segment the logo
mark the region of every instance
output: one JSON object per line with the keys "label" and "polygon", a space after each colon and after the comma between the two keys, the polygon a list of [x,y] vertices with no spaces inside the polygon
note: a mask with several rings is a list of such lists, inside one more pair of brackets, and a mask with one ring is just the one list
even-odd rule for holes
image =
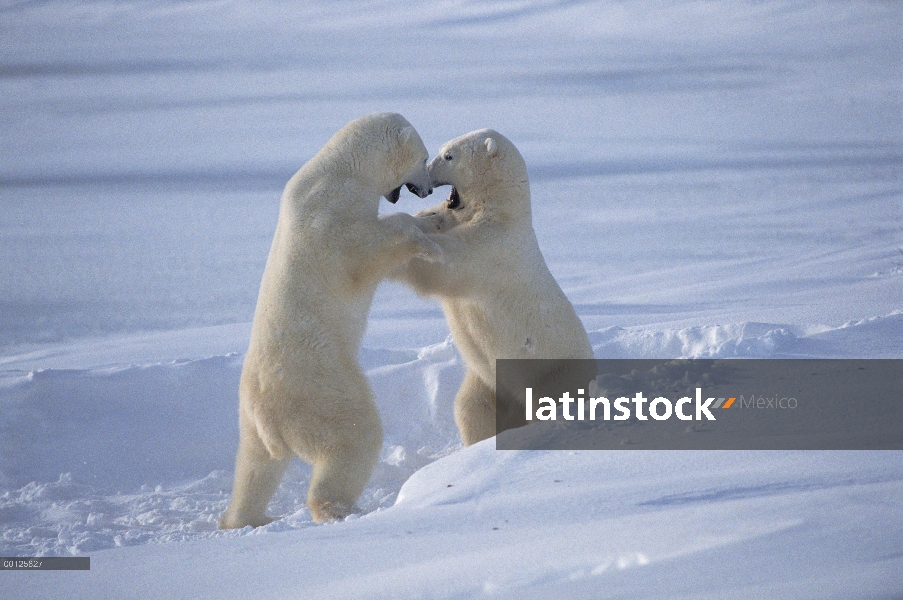
{"label": "logo", "polygon": [[696,388],[695,399],[687,396],[679,398],[675,403],[662,395],[650,400],[644,396],[642,392],[637,392],[634,397],[621,396],[612,401],[603,396],[584,398],[585,389],[578,389],[576,398],[570,397],[570,392],[566,392],[556,401],[549,397],[539,398],[534,412],[533,389],[528,387],[525,391],[525,420],[530,421],[535,419],[542,421],[557,420],[559,402],[563,421],[628,420],[633,417],[644,422],[650,418],[661,421],[674,417],[680,420],[717,420],[710,409],[728,409],[735,403],[737,397],[721,398],[709,397],[704,400],[701,388]]}
{"label": "logo", "polygon": [[500,449],[699,449],[903,449],[903,406],[898,397],[903,386],[903,359],[653,359],[542,360],[510,359],[496,361],[496,447]]}

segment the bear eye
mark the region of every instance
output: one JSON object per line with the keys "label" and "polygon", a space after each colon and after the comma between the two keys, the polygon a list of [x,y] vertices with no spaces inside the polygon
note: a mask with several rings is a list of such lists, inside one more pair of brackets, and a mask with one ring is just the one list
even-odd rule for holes
{"label": "bear eye", "polygon": [[450,161],[454,158],[453,157],[451,153],[446,153],[443,157],[445,161]]}

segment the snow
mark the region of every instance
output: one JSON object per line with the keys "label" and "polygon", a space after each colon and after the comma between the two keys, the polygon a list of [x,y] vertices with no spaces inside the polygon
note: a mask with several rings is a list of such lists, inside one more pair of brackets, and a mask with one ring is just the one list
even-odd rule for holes
{"label": "snow", "polygon": [[[294,463],[269,508],[279,519],[257,530],[217,531],[216,520],[228,502],[237,437],[237,382],[284,181],[346,121],[369,112],[392,110],[407,116],[433,153],[443,142],[475,128],[494,127],[519,145],[531,174],[534,226],[548,264],[586,326],[597,358],[903,358],[903,12],[895,2],[602,2],[292,2],[194,1],[159,3],[55,0],[0,3],[0,490],[0,556],[91,555],[91,572],[1,573],[0,597],[71,597],[602,598],[898,597],[903,591],[903,456],[898,452],[495,451],[492,440],[462,449],[450,407],[464,370],[437,304],[392,283],[379,287],[360,357],[377,397],[386,432],[380,463],[360,501],[362,512],[341,523],[314,525],[303,503],[310,469]],[[441,190],[425,201],[406,193],[391,210],[415,212],[440,200]]]}

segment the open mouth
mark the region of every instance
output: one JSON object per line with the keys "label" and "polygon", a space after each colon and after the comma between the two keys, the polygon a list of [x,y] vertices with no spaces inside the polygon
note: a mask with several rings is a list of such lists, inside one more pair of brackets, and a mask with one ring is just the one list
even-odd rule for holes
{"label": "open mouth", "polygon": [[[425,189],[411,183],[407,183],[403,185],[412,193],[421,198],[425,198],[432,193],[432,189]],[[397,203],[400,197],[401,186],[399,186],[386,195],[386,199],[393,204]]]}
{"label": "open mouth", "polygon": [[426,190],[411,183],[406,183],[405,185],[410,192],[421,198],[425,198],[432,193],[432,189],[426,189]]}
{"label": "open mouth", "polygon": [[450,209],[456,209],[461,208],[461,201],[460,197],[456,188],[452,187],[452,189],[449,197],[447,200],[447,207]]}

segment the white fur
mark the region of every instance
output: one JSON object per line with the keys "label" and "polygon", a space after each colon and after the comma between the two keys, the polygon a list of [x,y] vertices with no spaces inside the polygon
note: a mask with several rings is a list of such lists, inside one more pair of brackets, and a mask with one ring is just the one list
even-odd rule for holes
{"label": "white fur", "polygon": [[352,121],[333,136],[321,150],[290,179],[283,192],[278,223],[261,284],[250,341],[241,376],[239,409],[240,433],[233,497],[219,524],[224,528],[262,525],[270,521],[265,510],[293,454],[314,466],[307,501],[314,520],[321,522],[348,515],[369,478],[381,448],[382,428],[367,380],[356,359],[373,295],[379,280],[415,255],[428,261],[439,257],[438,247],[421,232],[412,216],[401,213],[378,218],[378,200],[409,181],[428,194],[430,186],[426,165],[427,152],[418,134],[402,116],[392,113],[372,115]]}
{"label": "white fur", "polygon": [[442,248],[443,263],[434,265],[415,259],[392,277],[404,280],[422,294],[438,296],[455,341],[467,366],[466,375],[455,401],[455,417],[464,443],[469,445],[495,434],[495,360],[503,358],[589,359],[594,357],[586,333],[572,306],[548,270],[532,228],[529,185],[525,162],[514,145],[497,132],[485,128],[462,136],[445,144],[429,167],[433,185],[452,185],[460,197],[460,206],[452,210],[447,202],[417,214],[421,227]]}

